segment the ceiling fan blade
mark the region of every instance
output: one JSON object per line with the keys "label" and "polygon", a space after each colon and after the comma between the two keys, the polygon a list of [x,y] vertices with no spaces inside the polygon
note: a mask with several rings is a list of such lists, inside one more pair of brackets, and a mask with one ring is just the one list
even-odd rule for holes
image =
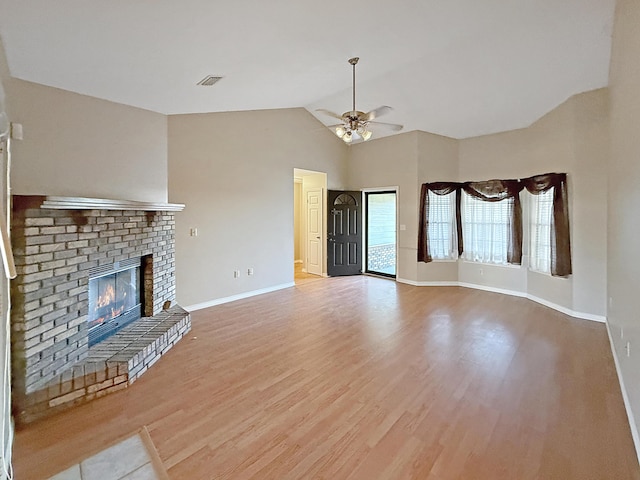
{"label": "ceiling fan blade", "polygon": [[316,109],[317,112],[323,113],[334,118],[340,119],[341,120],[343,119],[342,115],[337,114],[331,111],[324,109]]}
{"label": "ceiling fan blade", "polygon": [[378,127],[382,127],[395,131],[399,131],[403,129],[403,125],[386,123],[378,122],[370,121],[372,122],[368,122],[368,126]]}
{"label": "ceiling fan blade", "polygon": [[359,120],[364,121],[370,121],[374,120],[378,117],[387,113],[393,110],[390,106],[382,106],[364,114],[359,116]]}

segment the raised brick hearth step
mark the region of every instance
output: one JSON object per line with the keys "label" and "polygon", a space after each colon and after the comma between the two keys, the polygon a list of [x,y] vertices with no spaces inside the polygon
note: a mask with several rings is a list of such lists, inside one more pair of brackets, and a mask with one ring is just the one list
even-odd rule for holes
{"label": "raised brick hearth step", "polygon": [[191,320],[188,312],[177,305],[152,317],[143,318],[124,328],[111,337],[91,348],[86,358],[47,383],[46,387],[28,395],[24,404],[26,408],[18,413],[18,422],[27,423],[67,408],[87,402],[105,395],[128,387],[188,332],[191,328]]}

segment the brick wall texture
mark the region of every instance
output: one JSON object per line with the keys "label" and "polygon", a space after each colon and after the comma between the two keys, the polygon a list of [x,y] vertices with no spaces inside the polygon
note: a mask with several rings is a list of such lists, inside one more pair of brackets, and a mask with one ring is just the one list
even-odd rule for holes
{"label": "brick wall texture", "polygon": [[396,263],[396,244],[381,244],[383,245],[369,246],[367,250],[367,264],[368,269],[376,271],[382,271],[390,267],[393,267]]}
{"label": "brick wall texture", "polygon": [[12,241],[18,277],[11,282],[12,366],[14,391],[21,396],[37,390],[87,356],[88,348],[87,314],[89,269],[137,257],[144,257],[146,317],[160,313],[165,300],[175,301],[175,221],[173,212],[98,210],[57,210],[40,208],[43,197],[31,196],[13,196]]}

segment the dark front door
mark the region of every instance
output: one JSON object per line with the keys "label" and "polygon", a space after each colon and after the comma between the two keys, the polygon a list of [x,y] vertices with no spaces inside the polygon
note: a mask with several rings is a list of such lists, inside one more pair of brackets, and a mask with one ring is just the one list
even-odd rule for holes
{"label": "dark front door", "polygon": [[362,273],[362,246],[361,193],[356,191],[330,191],[328,193],[328,227],[327,272],[329,276],[354,275]]}

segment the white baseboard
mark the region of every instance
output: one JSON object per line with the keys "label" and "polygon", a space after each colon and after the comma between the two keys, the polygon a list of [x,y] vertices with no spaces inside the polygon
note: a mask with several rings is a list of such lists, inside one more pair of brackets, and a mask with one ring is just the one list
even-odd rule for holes
{"label": "white baseboard", "polygon": [[423,282],[419,282],[411,280],[400,278],[396,278],[397,282],[406,284],[414,286],[460,286],[460,283],[456,281],[443,281]]}
{"label": "white baseboard", "polygon": [[282,284],[262,289],[250,291],[235,295],[216,299],[209,301],[182,307],[186,310],[190,312],[218,305],[255,296],[295,286],[295,282],[289,282],[291,283]]}
{"label": "white baseboard", "polygon": [[526,298],[570,316],[576,318],[604,323],[606,323],[606,317],[604,316],[580,312],[575,311],[524,292],[498,288],[482,285],[456,281],[447,281],[419,282],[406,279],[397,278],[396,282],[417,286],[456,286],[475,289],[519,297]]}
{"label": "white baseboard", "polygon": [[606,317],[604,316],[591,314],[587,313],[579,312],[561,306],[537,297],[527,294],[526,297],[536,302],[559,311],[575,318],[583,319],[602,323],[606,323]]}
{"label": "white baseboard", "polygon": [[634,444],[639,463],[640,463],[640,436],[637,428],[630,401],[628,397],[619,361],[614,344],[608,320],[605,323],[616,370],[622,394],[624,404],[627,415]]}
{"label": "white baseboard", "polygon": [[469,288],[492,292],[507,295],[520,297],[527,298],[527,293],[517,291],[488,286],[463,282],[459,282],[459,286]]}

